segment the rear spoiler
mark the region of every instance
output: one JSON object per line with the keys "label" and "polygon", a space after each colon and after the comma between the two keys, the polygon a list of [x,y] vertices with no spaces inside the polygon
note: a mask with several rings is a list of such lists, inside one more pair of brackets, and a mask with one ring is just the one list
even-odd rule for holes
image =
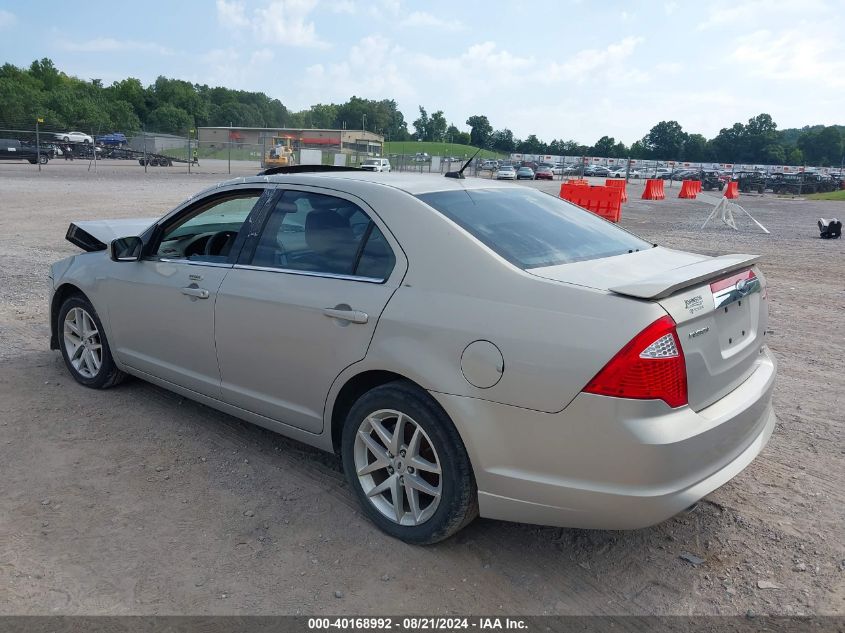
{"label": "rear spoiler", "polygon": [[654,276],[641,279],[637,281],[609,288],[613,293],[644,299],[661,299],[667,297],[684,288],[696,285],[712,279],[719,278],[739,269],[748,268],[760,260],[760,256],[741,254],[735,254],[716,257],[663,272]]}

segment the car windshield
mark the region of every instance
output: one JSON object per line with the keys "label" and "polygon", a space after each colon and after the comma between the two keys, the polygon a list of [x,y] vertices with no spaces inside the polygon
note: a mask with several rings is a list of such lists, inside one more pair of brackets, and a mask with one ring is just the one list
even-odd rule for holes
{"label": "car windshield", "polygon": [[586,211],[551,195],[527,188],[514,189],[476,189],[420,194],[420,199],[459,225],[502,257],[523,270],[611,256],[651,248],[650,244]]}
{"label": "car windshield", "polygon": [[367,159],[369,160],[365,160],[363,164],[366,165],[378,165],[379,163],[379,161],[374,159]]}

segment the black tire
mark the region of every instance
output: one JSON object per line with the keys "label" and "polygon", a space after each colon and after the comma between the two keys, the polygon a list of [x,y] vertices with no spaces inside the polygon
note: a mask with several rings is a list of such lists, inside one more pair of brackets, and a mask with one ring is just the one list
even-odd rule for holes
{"label": "black tire", "polygon": [[[348,413],[343,430],[341,452],[345,474],[368,518],[387,534],[409,543],[419,545],[432,544],[446,539],[470,523],[478,514],[478,499],[476,483],[470,462],[461,438],[447,414],[426,392],[404,381],[395,381],[372,389],[358,399]],[[390,409],[405,413],[428,435],[440,461],[442,474],[440,502],[429,519],[418,525],[401,525],[383,515],[365,494],[356,472],[354,455],[356,434],[363,421],[375,411]]]}
{"label": "black tire", "polygon": [[49,157],[45,154],[41,154],[39,158],[40,164],[44,165],[48,163]]}
{"label": "black tire", "polygon": [[68,141],[69,143],[69,138],[68,136],[64,136],[63,138],[63,142],[67,143]]}
{"label": "black tire", "polygon": [[[87,298],[82,295],[73,295],[64,301],[59,311],[56,324],[60,350],[66,366],[73,377],[77,382],[87,387],[97,389],[106,389],[114,386],[125,380],[126,374],[118,369],[111,354],[109,345],[101,322],[95,310]],[[102,358],[100,367],[97,373],[90,377],[84,375],[74,367],[69,356],[67,343],[64,336],[64,325],[67,314],[74,308],[81,308],[91,317],[98,331],[97,337],[101,346]]]}

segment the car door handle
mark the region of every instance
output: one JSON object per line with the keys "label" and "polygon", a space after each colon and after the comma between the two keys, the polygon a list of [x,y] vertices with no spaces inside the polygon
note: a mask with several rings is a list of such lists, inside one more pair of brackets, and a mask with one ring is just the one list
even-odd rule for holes
{"label": "car door handle", "polygon": [[205,289],[193,287],[185,287],[181,288],[182,295],[183,294],[201,299],[209,299],[209,291]]}
{"label": "car door handle", "polygon": [[323,314],[328,317],[357,324],[364,324],[368,322],[368,315],[365,313],[360,311],[349,309],[325,308],[323,310]]}

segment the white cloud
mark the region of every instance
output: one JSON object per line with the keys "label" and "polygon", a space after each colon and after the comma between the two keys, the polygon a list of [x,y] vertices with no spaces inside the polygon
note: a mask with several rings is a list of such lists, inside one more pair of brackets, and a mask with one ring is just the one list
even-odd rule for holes
{"label": "white cloud", "polygon": [[274,58],[274,53],[272,50],[265,49],[253,52],[250,58],[250,66],[260,65],[265,64],[271,62]]}
{"label": "white cloud", "polygon": [[675,13],[678,8],[678,4],[675,0],[671,0],[664,4],[664,10],[667,15],[671,15]]}
{"label": "white cloud", "polygon": [[[324,48],[329,45],[317,35],[314,21],[309,19],[317,4],[317,0],[272,0],[263,6],[252,10],[251,15],[247,15],[246,6],[242,0],[217,0],[217,17],[220,24],[235,31],[249,31],[263,43],[279,46]],[[339,3],[342,11],[343,3]]]}
{"label": "white cloud", "polygon": [[216,5],[218,22],[225,27],[243,28],[249,26],[249,21],[246,15],[244,2],[237,0],[228,1],[226,0],[217,0]]}
{"label": "white cloud", "polygon": [[326,64],[318,63],[306,68],[304,77],[295,93],[281,96],[283,102],[297,103],[302,108],[314,103],[332,101],[344,101],[353,95],[365,98],[418,99],[417,91],[407,70],[401,63],[405,56],[404,50],[383,36],[373,35],[362,38],[340,62]]}
{"label": "white cloud", "polygon": [[16,15],[6,10],[0,9],[0,29],[14,26],[17,22]]}
{"label": "white cloud", "polygon": [[333,13],[346,14],[355,14],[357,8],[355,4],[352,0],[334,0],[329,3],[329,8]]}
{"label": "white cloud", "polygon": [[824,0],[802,0],[798,2],[791,0],[746,0],[740,3],[731,1],[709,5],[709,14],[706,20],[700,21],[697,30],[736,28],[744,28],[759,22],[764,19],[769,20],[792,16],[799,18],[815,14],[820,15],[832,10]]}
{"label": "white cloud", "polygon": [[453,31],[462,30],[464,26],[459,20],[450,20],[452,21],[443,20],[429,13],[421,11],[415,11],[400,22],[400,26],[409,27],[420,27],[440,29]]}
{"label": "white cloud", "polygon": [[[641,81],[647,78],[647,74],[627,66],[627,59],[631,57],[637,47],[645,41],[642,37],[629,36],[602,49],[584,49],[578,52],[562,63],[553,63],[541,73],[539,79],[544,83],[556,83],[562,81],[585,81],[592,79],[609,77],[619,81],[625,76],[629,80]],[[624,73],[619,73],[620,68],[627,69]]]}
{"label": "white cloud", "polygon": [[811,38],[802,28],[788,29],[777,33],[763,29],[737,39],[735,48],[728,57],[735,67],[745,68],[752,76],[770,81],[787,82],[808,82],[820,86],[845,86],[845,45],[835,29],[816,25]]}
{"label": "white cloud", "polygon": [[90,40],[80,41],[60,40],[59,45],[63,50],[74,52],[135,52],[154,53],[160,55],[167,56],[174,55],[175,51],[168,47],[153,42],[129,40],[120,40],[112,38],[96,38]]}

